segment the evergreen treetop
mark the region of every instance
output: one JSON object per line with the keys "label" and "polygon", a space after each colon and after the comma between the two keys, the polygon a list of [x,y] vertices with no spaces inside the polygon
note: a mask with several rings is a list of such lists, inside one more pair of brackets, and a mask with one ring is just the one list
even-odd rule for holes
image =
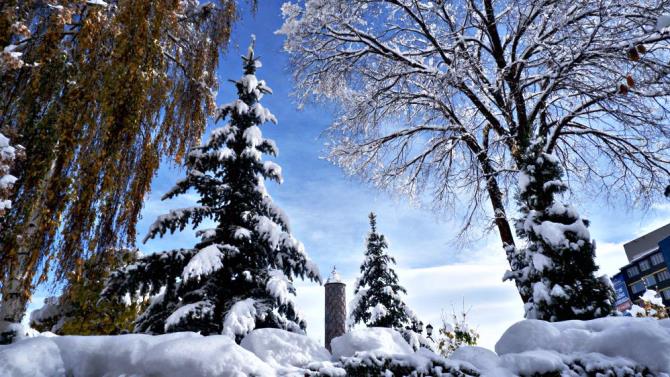
{"label": "evergreen treetop", "polygon": [[110,282],[109,291],[120,293],[140,291],[156,295],[149,307],[137,321],[136,331],[154,333],[178,331],[199,331],[204,334],[226,334],[239,339],[254,328],[271,327],[302,332],[306,325],[295,309],[293,278],[298,277],[320,282],[319,270],[309,259],[302,244],[291,235],[286,215],[273,202],[265,187],[265,179],[282,182],[280,165],[262,159],[262,154],[277,155],[277,147],[272,140],[263,138],[259,126],[268,121],[277,122],[273,114],[259,103],[264,94],[273,93],[265,81],[256,79],[255,73],[262,63],[254,56],[253,43],[243,61],[244,76],[235,82],[238,99],[219,108],[217,122],[226,118],[230,121],[222,127],[213,130],[207,142],[187,156],[187,176],[178,182],[162,199],[167,199],[193,190],[199,195],[198,206],[176,210],[158,218],[144,240],[183,229],[190,223],[195,228],[206,218],[214,221],[214,228],[198,230],[197,235],[202,239],[191,249],[179,249],[147,256],[137,264],[118,272]]}

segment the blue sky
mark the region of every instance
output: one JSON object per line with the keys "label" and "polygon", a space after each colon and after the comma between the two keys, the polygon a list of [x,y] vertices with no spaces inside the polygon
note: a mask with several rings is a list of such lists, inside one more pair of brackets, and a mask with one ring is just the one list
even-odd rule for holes
{"label": "blue sky", "polygon": [[[287,57],[282,51],[283,37],[273,34],[281,25],[280,1],[261,1],[255,17],[243,11],[241,21],[236,24],[229,51],[224,55],[219,74],[221,85],[218,96],[218,104],[232,101],[235,97],[235,89],[227,80],[241,77],[241,55],[245,52],[252,33],[257,36],[256,52],[264,65],[256,74],[273,88],[274,94],[263,98],[263,104],[275,114],[279,121],[278,125],[267,124],[263,128],[264,136],[276,140],[280,152],[275,161],[283,167],[284,181],[283,185],[268,183],[268,189],[275,201],[288,214],[294,235],[304,243],[310,256],[319,266],[325,278],[335,264],[351,290],[364,250],[364,239],[368,230],[367,215],[372,210],[378,214],[378,227],[390,241],[389,251],[396,257],[401,282],[408,290],[407,301],[425,322],[437,323],[443,310],[450,314],[452,307],[460,308],[463,302],[470,311],[470,323],[481,331],[481,345],[492,348],[506,327],[523,318],[522,305],[512,284],[502,282],[502,276],[507,266],[497,235],[493,233],[466,247],[459,247],[453,242],[460,225],[459,219],[450,219],[448,213],[436,214],[428,210],[411,206],[405,198],[393,197],[345,175],[339,168],[320,158],[325,153],[324,140],[319,137],[331,121],[331,106],[308,106],[300,111],[291,93],[293,89]],[[597,198],[578,198],[577,208],[592,221],[592,235],[598,242],[598,260],[603,273],[614,274],[626,261],[621,244],[670,221],[670,205],[660,204],[647,211],[627,210],[625,203],[609,207]],[[159,198],[185,173],[180,167],[165,163],[155,178],[151,194],[147,197],[138,230],[138,240],[142,239],[155,217],[171,209],[193,205],[196,197],[188,195],[162,203]],[[323,288],[315,284],[298,283],[298,302],[308,321],[308,335],[323,340]],[[138,245],[144,253],[194,245],[195,231],[188,229],[183,232]],[[30,309],[41,306],[42,296],[36,295]]]}

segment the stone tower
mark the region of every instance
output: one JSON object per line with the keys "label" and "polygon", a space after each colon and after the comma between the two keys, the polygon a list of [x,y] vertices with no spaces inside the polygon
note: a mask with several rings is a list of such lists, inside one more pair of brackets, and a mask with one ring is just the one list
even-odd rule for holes
{"label": "stone tower", "polygon": [[336,337],[343,335],[346,331],[346,319],[347,315],[346,308],[346,296],[345,289],[346,285],[342,282],[340,277],[335,268],[333,270],[325,285],[325,347],[331,352],[331,340]]}

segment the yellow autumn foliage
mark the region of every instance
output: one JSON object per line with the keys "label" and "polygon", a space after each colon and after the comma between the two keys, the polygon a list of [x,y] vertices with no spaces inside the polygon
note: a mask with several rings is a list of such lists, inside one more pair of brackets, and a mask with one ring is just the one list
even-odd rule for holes
{"label": "yellow autumn foliage", "polygon": [[[3,246],[0,253],[0,282],[3,297],[21,295],[24,302],[36,283],[51,277],[61,281],[76,267],[77,260],[115,246],[132,245],[135,240],[135,228],[145,195],[161,160],[179,160],[198,141],[215,106],[214,100],[217,84],[216,72],[220,53],[225,49],[236,14],[236,1],[221,0],[202,8],[197,1],[161,0],[108,0],[106,5],[89,4],[86,0],[12,1],[0,3],[0,50],[11,44],[21,55],[21,67],[0,66],[0,131],[16,143],[25,146],[25,158],[10,172],[18,178],[12,196],[13,207],[8,213],[0,240]],[[21,276],[21,288],[5,283],[15,276]]]}

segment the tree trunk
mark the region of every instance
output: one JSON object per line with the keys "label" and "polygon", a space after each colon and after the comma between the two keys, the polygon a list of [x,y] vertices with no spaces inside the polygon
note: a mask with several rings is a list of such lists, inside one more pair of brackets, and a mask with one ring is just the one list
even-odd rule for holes
{"label": "tree trunk", "polygon": [[25,313],[30,295],[30,287],[32,278],[34,274],[30,265],[29,260],[30,251],[26,242],[20,242],[23,240],[30,240],[37,235],[35,234],[38,228],[36,222],[40,212],[35,205],[30,213],[31,220],[24,235],[20,236],[19,245],[15,262],[10,260],[11,265],[8,270],[8,275],[4,276],[4,280],[2,286],[2,299],[0,302],[0,344],[11,343],[16,334],[9,326],[15,323],[20,323]]}
{"label": "tree trunk", "polygon": [[46,188],[47,184],[54,173],[55,166],[53,163],[41,184],[39,199],[33,202],[30,211],[28,226],[17,231],[21,233],[16,235],[17,239],[17,245],[16,260],[9,260],[10,265],[6,270],[6,275],[2,276],[2,298],[0,302],[0,344],[11,343],[17,334],[9,325],[20,323],[26,311],[28,302],[32,293],[32,280],[35,274],[37,265],[31,259],[31,247],[33,238],[41,235],[37,234],[39,227],[39,221],[43,208],[42,194]]}
{"label": "tree trunk", "polygon": [[[493,178],[489,178],[487,185],[487,190],[489,194],[490,200],[495,216],[495,221],[509,265],[511,270],[514,271],[513,262],[513,257],[515,249],[515,242],[512,230],[506,215],[501,192],[497,181]],[[522,300],[524,304],[527,303],[529,298],[522,294],[520,289],[521,287],[519,283],[514,280]]]}
{"label": "tree trunk", "polygon": [[[504,250],[511,270],[514,271],[513,263],[515,247],[515,242],[511,227],[507,218],[503,200],[503,196],[496,178],[496,171],[492,166],[485,149],[480,146],[476,139],[465,131],[464,139],[472,153],[476,156],[483,173],[487,178],[486,187],[494,213],[496,226],[497,226]],[[522,300],[525,305],[529,298],[521,293],[521,285],[515,280],[516,285]]]}

